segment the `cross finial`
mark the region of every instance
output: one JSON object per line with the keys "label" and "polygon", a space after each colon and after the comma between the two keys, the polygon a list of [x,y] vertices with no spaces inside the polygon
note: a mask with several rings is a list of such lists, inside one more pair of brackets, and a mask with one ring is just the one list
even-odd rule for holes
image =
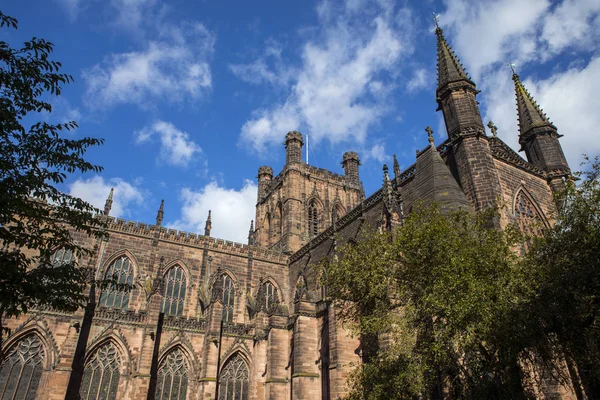
{"label": "cross finial", "polygon": [[433,17],[434,23],[437,29],[439,29],[439,22],[440,14],[435,12],[433,12]]}
{"label": "cross finial", "polygon": [[425,129],[428,135],[428,140],[430,144],[431,145],[433,146],[434,145],[434,141],[433,134],[434,132],[430,126],[427,126]]}
{"label": "cross finial", "polygon": [[490,129],[492,133],[493,137],[497,137],[497,128],[494,123],[490,120],[487,125]]}
{"label": "cross finial", "polygon": [[515,71],[516,64],[514,63],[508,63],[508,67],[509,66],[511,70],[513,75],[517,75],[516,70]]}

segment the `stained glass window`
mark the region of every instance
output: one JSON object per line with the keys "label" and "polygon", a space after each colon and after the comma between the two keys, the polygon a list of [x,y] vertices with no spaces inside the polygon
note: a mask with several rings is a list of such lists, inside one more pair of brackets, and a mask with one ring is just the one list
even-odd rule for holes
{"label": "stained glass window", "polygon": [[54,268],[67,264],[69,264],[74,261],[74,255],[72,250],[66,249],[59,249],[54,253],[53,257],[52,264]]}
{"label": "stained glass window", "polygon": [[247,365],[239,353],[238,353],[228,360],[221,371],[219,382],[219,400],[247,400],[249,397],[248,393],[249,381],[249,374]]}
{"label": "stained glass window", "polygon": [[309,232],[312,236],[316,236],[318,234],[319,228],[319,221],[318,208],[315,200],[313,200],[309,203],[308,214],[308,218]]}
{"label": "stained glass window", "polygon": [[159,367],[157,384],[156,388],[155,399],[160,400],[185,400],[187,391],[188,381],[188,366],[184,355],[181,349],[174,349],[164,358]]}
{"label": "stained glass window", "polygon": [[526,236],[524,246],[524,250],[526,250],[531,246],[531,237],[542,235],[544,226],[543,221],[541,217],[530,198],[521,190],[517,195],[515,202],[515,215],[519,227],[522,233]]}
{"label": "stained glass window", "polygon": [[176,265],[169,269],[165,276],[164,288],[165,288],[162,310],[166,315],[182,316],[186,292],[186,278],[182,266]]}
{"label": "stained glass window", "polygon": [[223,295],[222,299],[223,305],[223,309],[222,318],[224,322],[229,323],[233,322],[234,307],[235,297],[235,288],[232,279],[226,274],[222,274],[223,284]]}
{"label": "stained glass window", "polygon": [[21,340],[9,350],[3,362],[0,366],[0,399],[35,399],[43,368],[43,362],[45,355],[43,346],[38,336],[34,334],[30,334]]}
{"label": "stained glass window", "polygon": [[120,360],[119,353],[114,343],[108,341],[96,350],[86,364],[83,377],[80,394],[83,400],[95,400],[99,399],[108,400],[116,399],[120,376],[119,368],[120,366]]}
{"label": "stained glass window", "polygon": [[[107,270],[104,278],[108,281],[113,281],[114,284],[123,285],[132,285],[133,281],[133,269],[132,264],[129,258],[125,256],[121,256],[112,263]],[[108,287],[104,289],[100,297],[100,306],[111,308],[126,310],[130,299],[131,292],[122,287],[117,287],[109,283]]]}
{"label": "stained glass window", "polygon": [[263,285],[263,292],[265,300],[265,308],[266,310],[270,310],[272,306],[278,304],[278,299],[276,287],[270,282],[265,282]]}

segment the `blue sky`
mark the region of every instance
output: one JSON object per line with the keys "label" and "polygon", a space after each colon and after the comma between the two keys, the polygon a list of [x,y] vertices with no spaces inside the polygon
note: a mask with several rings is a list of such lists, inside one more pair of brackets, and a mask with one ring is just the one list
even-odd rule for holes
{"label": "blue sky", "polygon": [[51,116],[39,116],[54,122],[76,119],[80,127],[71,137],[104,137],[105,144],[88,152],[90,160],[105,167],[101,175],[72,176],[62,189],[102,207],[111,186],[116,188],[112,215],[153,224],[160,200],[165,198],[165,226],[202,233],[208,209],[213,209],[213,236],[245,242],[256,199],[255,175],[260,165],[271,165],[278,174],[286,158],[282,142],[289,129],[310,135],[310,163],[342,173],[340,159],[346,150],[358,151],[363,164],[360,171],[367,196],[381,185],[383,163],[392,164],[392,155],[397,153],[402,169],[414,163],[415,149],[426,146],[425,126],[432,125],[440,142],[446,136],[441,114],[435,112],[436,48],[431,12],[441,13],[440,23],[451,45],[482,92],[479,97],[485,123],[491,118],[499,128],[499,136],[518,151],[515,100],[507,62],[515,62],[522,80],[565,137],[561,140],[571,166],[577,169],[583,153],[600,154],[598,99],[600,91],[600,3],[596,0],[488,0],[476,2],[465,0],[424,1],[358,0],[336,1],[280,1],[42,0],[5,3],[1,11],[19,19],[19,31],[2,30],[3,38],[15,46],[36,35],[55,43],[54,56],[75,79],[59,98],[50,98],[55,108]]}

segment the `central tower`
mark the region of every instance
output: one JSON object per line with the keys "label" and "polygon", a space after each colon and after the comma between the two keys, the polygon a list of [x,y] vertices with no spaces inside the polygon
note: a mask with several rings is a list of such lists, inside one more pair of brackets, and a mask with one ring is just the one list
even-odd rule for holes
{"label": "central tower", "polygon": [[364,198],[364,190],[358,174],[360,162],[357,152],[347,152],[343,154],[342,163],[345,173],[341,175],[308,164],[302,161],[302,149],[304,144],[302,134],[296,131],[289,131],[285,137],[286,161],[282,171],[276,176],[273,175],[273,169],[268,166],[260,166],[258,173],[258,195],[256,207],[256,229],[252,234],[255,239],[254,243],[259,246],[282,251],[289,254],[293,253],[332,224],[334,220],[341,218]]}

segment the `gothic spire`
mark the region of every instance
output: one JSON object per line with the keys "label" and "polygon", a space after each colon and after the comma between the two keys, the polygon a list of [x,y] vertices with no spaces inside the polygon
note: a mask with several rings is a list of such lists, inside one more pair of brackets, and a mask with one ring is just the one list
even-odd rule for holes
{"label": "gothic spire", "polygon": [[473,83],[454,52],[443,35],[443,30],[437,25],[435,32],[437,36],[438,78],[438,89],[451,82],[462,80],[466,80]]}
{"label": "gothic spire", "polygon": [[163,219],[164,215],[164,199],[162,199],[161,202],[159,209],[157,213],[156,222],[156,226],[160,227],[162,224]]}
{"label": "gothic spire", "polygon": [[391,209],[394,203],[393,191],[393,187],[389,177],[387,164],[384,164],[383,167],[384,176],[383,183],[383,189],[384,201],[389,208]]}
{"label": "gothic spire", "polygon": [[248,245],[253,245],[255,244],[254,237],[254,222],[255,221],[251,220],[249,232],[248,239]]}
{"label": "gothic spire", "polygon": [[393,156],[393,162],[394,162],[393,166],[395,178],[398,178],[400,175],[400,167],[395,153]]}
{"label": "gothic spire", "polygon": [[529,132],[533,128],[545,126],[549,126],[556,129],[547,116],[535,101],[530,94],[525,88],[520,79],[519,75],[513,70],[513,74],[512,78],[515,84],[515,88],[519,125],[520,135],[522,136]]}
{"label": "gothic spire", "polygon": [[105,203],[104,210],[104,215],[107,216],[109,215],[112,207],[113,200],[114,188],[111,188],[110,192]]}
{"label": "gothic spire", "polygon": [[204,236],[210,237],[210,234],[212,226],[211,214],[211,210],[209,210],[208,215],[205,226],[205,231]]}

